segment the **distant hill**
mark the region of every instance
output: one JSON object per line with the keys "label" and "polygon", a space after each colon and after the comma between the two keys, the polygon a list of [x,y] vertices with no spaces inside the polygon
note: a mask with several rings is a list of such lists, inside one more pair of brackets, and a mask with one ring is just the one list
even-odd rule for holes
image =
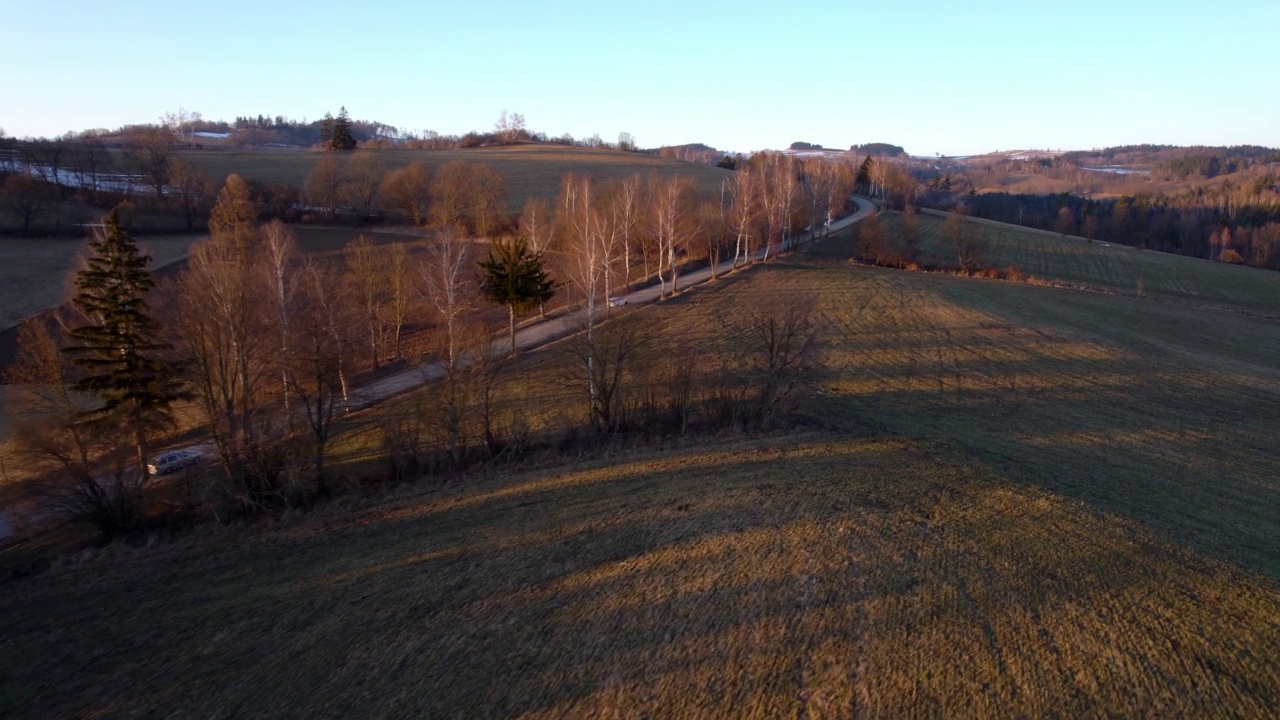
{"label": "distant hill", "polygon": [[850,151],[874,157],[898,157],[905,154],[905,149],[901,146],[885,143],[869,143],[861,145],[854,145],[850,147]]}

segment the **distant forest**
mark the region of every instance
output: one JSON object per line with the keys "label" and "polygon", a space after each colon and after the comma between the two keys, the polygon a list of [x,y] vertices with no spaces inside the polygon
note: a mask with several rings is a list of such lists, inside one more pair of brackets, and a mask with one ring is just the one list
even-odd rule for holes
{"label": "distant forest", "polygon": [[872,157],[885,157],[892,158],[906,155],[905,149],[901,146],[894,145],[886,143],[870,143],[861,145],[854,145],[850,147],[850,151]]}
{"label": "distant forest", "polygon": [[[1027,159],[995,159],[972,162],[945,161],[869,160],[864,164],[864,191],[885,201],[892,208],[902,208],[909,204],[948,210],[963,206],[972,216],[1137,247],[1280,271],[1280,150],[1255,146],[1174,148],[1166,146],[1142,145]],[[1045,179],[1028,185],[1072,189],[1043,192],[1004,192],[1000,188],[1025,186],[1035,175]]]}

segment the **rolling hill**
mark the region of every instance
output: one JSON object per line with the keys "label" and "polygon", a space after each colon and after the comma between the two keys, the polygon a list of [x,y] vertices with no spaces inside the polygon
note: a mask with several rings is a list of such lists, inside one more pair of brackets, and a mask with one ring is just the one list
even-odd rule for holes
{"label": "rolling hill", "polygon": [[[816,319],[818,360],[795,402],[788,431],[681,438],[519,470],[496,469],[443,487],[410,485],[255,529],[198,532],[144,549],[113,547],[71,558],[0,597],[0,691],[23,716],[236,714],[593,717],[628,714],[805,716],[1264,716],[1280,702],[1280,460],[1274,452],[1280,433],[1280,324],[1231,309],[1269,305],[1256,287],[1207,305],[853,265],[851,237],[837,236],[802,254],[625,316],[648,328],[636,368],[692,358],[703,382],[750,349],[750,339],[718,322],[782,300],[802,300]],[[502,373],[498,414],[555,437],[585,416],[583,391],[563,381],[568,354],[554,348],[526,356]],[[1124,284],[1118,267],[1158,279],[1160,257],[1081,244],[1059,261],[1052,243],[1009,236],[1001,251],[1043,255],[1046,272]],[[428,389],[349,418],[335,452],[352,472],[376,462],[384,426],[433,395]],[[1191,263],[1167,273],[1186,279],[1159,286],[1172,297],[1252,271]]]}

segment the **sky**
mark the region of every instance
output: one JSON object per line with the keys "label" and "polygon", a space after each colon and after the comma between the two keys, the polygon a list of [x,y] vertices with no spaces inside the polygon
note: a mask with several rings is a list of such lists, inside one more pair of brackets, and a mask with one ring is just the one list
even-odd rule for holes
{"label": "sky", "polygon": [[1057,3],[905,0],[809,2],[702,1],[622,3],[488,0],[357,3],[222,0],[212,3],[0,0],[0,77],[5,78],[0,125],[9,136],[48,136],[72,130],[150,122],[181,107],[215,120],[256,114],[314,119],[345,105],[353,117],[450,135],[491,128],[502,110],[523,113],[531,130],[610,140],[629,131],[642,147],[699,142],[734,151],[780,148],[799,140],[836,148],[887,141],[918,155],[960,155],[1011,149],[1086,149],[1134,143],[1280,146],[1280,1],[1203,2],[1112,0]]}

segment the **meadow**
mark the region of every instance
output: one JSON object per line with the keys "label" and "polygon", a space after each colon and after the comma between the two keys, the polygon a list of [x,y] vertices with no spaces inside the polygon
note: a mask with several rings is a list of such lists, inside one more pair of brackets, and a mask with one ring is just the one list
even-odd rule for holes
{"label": "meadow", "polygon": [[[373,153],[391,169],[403,167],[413,162],[422,162],[433,172],[446,163],[458,161],[489,165],[507,180],[507,204],[510,211],[518,213],[528,197],[552,203],[558,193],[561,177],[571,172],[601,180],[620,179],[635,173],[668,175],[677,174],[691,178],[702,192],[719,192],[721,180],[731,177],[731,170],[652,155],[611,150],[542,144],[518,145],[450,150],[360,150],[354,154]],[[325,153],[293,149],[259,149],[251,151],[192,150],[180,153],[184,159],[203,169],[219,184],[231,172],[270,185],[290,184],[299,187]]]}
{"label": "meadow", "polygon": [[[694,358],[708,372],[747,349],[717,320],[788,297],[806,298],[819,322],[818,361],[796,398],[787,432],[676,437],[533,469],[494,469],[440,486],[406,485],[252,528],[204,529],[141,549],[112,546],[63,558],[44,574],[11,582],[0,601],[0,693],[17,716],[600,717],[633,716],[902,717],[1264,717],[1280,704],[1280,461],[1280,325],[1246,314],[1142,298],[853,265],[850,238],[842,235],[768,268],[738,274],[665,303],[621,313],[649,327],[636,367]],[[566,354],[555,345],[508,366],[499,390],[504,415],[522,417],[538,431],[560,432],[585,418],[584,392],[564,381]],[[375,460],[378,429],[434,392],[428,388],[353,416],[336,451],[350,469]]]}
{"label": "meadow", "polygon": [[[971,220],[989,242],[986,265],[1001,268],[1016,266],[1025,273],[1036,277],[1096,288],[1183,302],[1227,307],[1280,317],[1280,273],[1256,268],[1241,267],[1173,254],[1139,250],[1127,246],[1100,242],[1088,243],[1086,239],[984,220]],[[956,263],[954,248],[944,234],[944,221],[940,213],[921,214],[920,256],[923,262],[933,265],[954,267]],[[901,232],[901,217],[894,212],[883,215],[889,233]]]}
{"label": "meadow", "polygon": [[[0,250],[5,260],[0,269],[0,330],[7,330],[25,319],[62,303],[75,291],[71,273],[78,269],[82,256],[88,252],[88,239],[42,239],[34,240],[0,239]],[[153,258],[150,268],[159,269],[185,258],[189,247],[200,236],[139,236],[139,246]]]}

